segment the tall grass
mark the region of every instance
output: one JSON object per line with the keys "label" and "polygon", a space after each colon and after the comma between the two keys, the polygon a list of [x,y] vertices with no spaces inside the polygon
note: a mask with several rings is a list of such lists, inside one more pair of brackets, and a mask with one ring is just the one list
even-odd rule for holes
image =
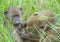
{"label": "tall grass", "polygon": [[[60,15],[60,0],[0,0],[0,42],[14,42],[14,39],[11,38],[11,29],[12,28],[9,22],[8,22],[8,26],[7,27],[4,27],[4,20],[7,20],[5,19],[4,12],[6,10],[10,7],[12,6],[22,7],[23,8],[23,11],[22,11],[22,18],[23,18],[23,20],[27,20],[30,17],[31,14],[37,11],[43,10],[42,9],[48,9],[54,12],[54,13],[56,13],[56,15]],[[56,18],[57,21],[57,25],[59,25],[60,26],[60,19]],[[58,38],[60,38],[59,36],[60,36],[60,29],[59,29],[58,35],[59,35]],[[8,28],[7,30],[6,28]],[[60,28],[60,27],[59,28]]]}

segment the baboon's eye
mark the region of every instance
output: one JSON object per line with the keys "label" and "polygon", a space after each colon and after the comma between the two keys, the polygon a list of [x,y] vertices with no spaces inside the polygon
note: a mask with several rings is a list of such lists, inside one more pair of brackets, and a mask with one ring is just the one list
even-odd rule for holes
{"label": "baboon's eye", "polygon": [[34,14],[34,16],[37,16],[39,14]]}

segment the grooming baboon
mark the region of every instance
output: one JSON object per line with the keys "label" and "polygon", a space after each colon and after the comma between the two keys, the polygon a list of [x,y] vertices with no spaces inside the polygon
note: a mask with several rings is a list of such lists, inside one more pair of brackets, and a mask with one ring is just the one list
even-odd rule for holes
{"label": "grooming baboon", "polygon": [[[27,38],[28,39],[28,37],[30,37],[29,34],[26,33],[24,33],[24,31],[21,29],[26,28],[27,25],[27,23],[24,22],[22,23],[22,20],[21,20],[21,12],[22,12],[22,8],[19,9],[19,8],[16,7],[11,7],[7,11],[4,12],[4,14],[5,14],[6,18],[10,23],[13,24],[12,33],[15,40],[15,42],[23,42],[23,41],[25,42],[24,39],[22,39],[22,41],[21,41],[21,38]],[[7,26],[7,21],[5,21],[5,24]],[[30,38],[29,39],[30,39]]]}
{"label": "grooming baboon", "polygon": [[[21,29],[21,22],[22,24],[21,20],[22,22],[21,18],[22,8],[12,7],[11,7],[6,11],[4,13],[5,15],[7,20],[12,24],[13,24],[14,27],[12,29],[12,33],[15,40],[15,42],[22,42],[20,36],[18,32],[19,28],[21,31],[22,27]],[[7,23],[7,21],[5,21],[5,26]]]}
{"label": "grooming baboon", "polygon": [[[55,36],[56,34],[57,36],[57,32],[53,30],[50,26],[50,23],[55,24],[54,16],[53,12],[52,12],[49,10],[43,10],[39,12],[35,12],[35,13],[31,15],[32,16],[28,18],[27,22],[27,26],[28,30],[29,28],[33,29],[37,29],[38,30],[36,34],[36,36],[34,34],[30,34],[33,35],[33,38],[35,41],[33,42],[39,42],[38,39],[39,41],[39,32],[38,34],[39,29],[40,29],[46,32],[48,34],[46,34],[44,38],[47,40],[49,41],[46,41],[46,42],[50,41],[46,38],[46,36],[47,38],[49,34],[48,33],[50,33],[54,35],[54,37],[49,37],[50,38],[54,38]],[[45,41],[40,41],[40,42],[44,42]],[[36,40],[34,38],[37,37],[36,38]],[[31,42],[33,41],[32,39]],[[28,38],[27,40],[29,40]],[[29,35],[29,32],[28,33]],[[35,36],[36,37],[34,37],[34,36]],[[31,38],[32,38],[32,37],[31,36]],[[25,39],[26,39],[26,38],[25,37]]]}

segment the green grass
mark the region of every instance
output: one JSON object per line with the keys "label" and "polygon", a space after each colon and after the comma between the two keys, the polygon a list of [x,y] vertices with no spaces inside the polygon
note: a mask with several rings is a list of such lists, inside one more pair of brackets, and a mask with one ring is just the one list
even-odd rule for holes
{"label": "green grass", "polygon": [[[60,15],[60,0],[0,0],[0,42],[14,42],[14,41],[11,37],[11,33],[10,35],[11,31],[11,28],[10,30],[11,26],[8,22],[8,24],[7,28],[8,28],[7,30],[4,26],[4,20],[6,20],[4,15],[4,11],[8,9],[9,7],[13,6],[17,6],[18,7],[22,6],[23,10],[22,12],[22,16],[23,20],[27,20],[30,16],[32,14],[37,11],[39,11],[43,9],[48,9],[54,12],[55,13],[57,14],[55,15]],[[57,22],[57,26],[58,24],[60,27],[60,19],[56,18]],[[59,29],[58,35],[60,36],[60,31]]]}

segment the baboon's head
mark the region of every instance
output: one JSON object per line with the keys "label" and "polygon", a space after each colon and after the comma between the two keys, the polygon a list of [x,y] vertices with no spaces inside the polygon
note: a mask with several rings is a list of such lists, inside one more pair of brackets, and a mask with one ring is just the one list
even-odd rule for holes
{"label": "baboon's head", "polygon": [[15,25],[13,26],[18,26],[21,22],[21,16],[22,8],[12,7],[11,7],[6,11],[3,13],[5,14],[7,19]]}
{"label": "baboon's head", "polygon": [[54,14],[49,10],[41,10],[40,12],[36,12],[31,15],[27,21],[28,25],[37,24],[38,24],[41,25],[39,24],[44,25],[47,21],[48,19],[48,21],[53,23],[54,21]]}

